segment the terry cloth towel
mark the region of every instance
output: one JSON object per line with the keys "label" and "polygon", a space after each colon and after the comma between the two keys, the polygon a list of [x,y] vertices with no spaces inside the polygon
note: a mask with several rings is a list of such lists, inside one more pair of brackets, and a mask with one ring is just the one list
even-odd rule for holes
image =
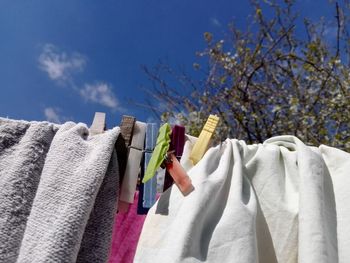
{"label": "terry cloth towel", "polygon": [[89,131],[86,125],[68,122],[60,126],[42,122],[26,122],[1,119],[0,124],[0,253],[0,263],[23,262],[106,262],[110,243],[113,220],[116,209],[116,203],[119,175],[114,145],[119,133],[119,128],[115,128],[98,135],[89,136]]}
{"label": "terry cloth towel", "polygon": [[26,224],[40,179],[42,169],[44,165],[46,155],[49,149],[52,140],[58,128],[55,125],[43,122],[34,122],[16,121],[0,118],[0,263],[9,263],[16,262],[19,250],[22,240]]}
{"label": "terry cloth towel", "polygon": [[134,202],[129,206],[129,210],[125,213],[118,213],[115,219],[115,223],[113,232],[112,245],[109,258],[109,263],[132,263],[135,253],[137,245],[141,232],[146,215],[137,214],[138,200],[140,197],[142,201],[142,198],[137,190],[134,196]]}
{"label": "terry cloth towel", "polygon": [[[162,195],[158,201],[150,210],[146,218],[137,249],[134,262],[232,262],[253,263],[294,262],[309,263],[350,262],[350,205],[350,179],[349,175],[350,165],[350,154],[328,146],[313,147],[307,146],[294,136],[282,136],[269,139],[262,144],[247,145],[242,141],[228,139],[221,145],[209,149],[201,161],[196,166],[186,168],[196,190],[185,198],[176,187],[172,187]],[[183,157],[190,148],[187,140]]]}

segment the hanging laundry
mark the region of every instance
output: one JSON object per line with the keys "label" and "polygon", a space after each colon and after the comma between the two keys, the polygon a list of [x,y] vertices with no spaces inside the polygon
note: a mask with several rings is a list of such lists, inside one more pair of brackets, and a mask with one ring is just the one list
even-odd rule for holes
{"label": "hanging laundry", "polygon": [[[146,167],[143,159],[146,127],[144,123],[136,122],[132,136],[125,183],[128,187],[123,196],[128,209],[116,216],[117,201],[119,197],[120,163],[127,158],[118,159],[117,153],[126,152],[125,139],[121,139],[119,127],[105,131],[105,115],[98,113],[90,129],[81,123],[68,122],[62,125],[40,122],[17,121],[0,118],[0,263],[55,262],[155,262],[233,262],[263,263],[286,262],[336,262],[345,263],[350,262],[350,191],[350,154],[328,146],[313,147],[307,146],[294,136],[281,136],[268,139],[263,144],[246,145],[244,141],[227,139],[223,144],[207,149],[200,145],[201,139],[187,135],[183,136],[184,145],[179,164],[176,151],[169,151],[170,128],[167,124],[161,128],[158,152],[147,178],[143,178]],[[137,175],[141,170],[141,181],[153,182],[148,201],[154,202],[155,187],[161,177],[159,171],[154,175],[160,162],[173,177],[177,186],[169,188],[150,209],[144,207],[143,183],[139,185],[140,192],[136,190]],[[195,151],[205,156],[192,158]],[[146,145],[146,152],[152,150],[152,146]]]}
{"label": "hanging laundry", "polygon": [[119,178],[114,147],[115,142],[119,134],[119,128],[115,128],[96,135],[90,136],[88,127],[81,123],[68,122],[62,125],[56,125],[45,122],[31,122],[8,120],[0,117],[0,262],[8,263],[41,262],[103,262],[107,260],[118,193],[118,184]]}
{"label": "hanging laundry", "polygon": [[141,232],[146,215],[141,215],[137,214],[137,207],[139,196],[138,190],[135,194],[134,201],[127,213],[118,213],[115,219],[113,234],[112,244],[108,262],[111,263],[132,263],[133,261],[137,245]]}
{"label": "hanging laundry", "polygon": [[[138,197],[139,197],[137,201],[137,214],[141,215],[145,215],[148,213],[149,209],[148,207],[144,207],[143,203],[144,203],[143,197],[144,193],[144,187],[145,185],[142,181],[144,177],[144,173],[146,168],[145,165],[141,165],[140,170],[139,183],[138,188],[139,192]],[[145,164],[145,159],[144,161],[145,156],[144,154],[144,156],[141,163]],[[148,182],[150,182],[149,180]]]}
{"label": "hanging laundry", "polygon": [[[149,211],[140,238],[134,262],[238,262],[264,262],[268,263],[279,262],[350,262],[350,206],[350,179],[348,171],[350,170],[350,154],[327,146],[313,147],[307,146],[294,136],[282,136],[269,139],[262,144],[247,145],[242,141],[227,139],[223,144],[209,149],[198,164],[188,168],[188,173],[196,190],[186,197],[175,187],[169,188]],[[189,148],[187,140],[183,157],[188,156],[186,152]]]}
{"label": "hanging laundry", "polygon": [[198,139],[199,138],[186,134],[185,137],[185,142],[181,159],[180,158],[180,163],[181,165],[187,172],[194,166],[192,162],[189,157],[193,148],[193,147]]}
{"label": "hanging laundry", "polygon": [[26,225],[40,180],[42,170],[44,166],[46,154],[49,150],[53,138],[59,127],[53,124],[41,122],[30,122],[9,120],[0,118],[0,263],[7,263],[17,262],[19,251],[22,241]]}

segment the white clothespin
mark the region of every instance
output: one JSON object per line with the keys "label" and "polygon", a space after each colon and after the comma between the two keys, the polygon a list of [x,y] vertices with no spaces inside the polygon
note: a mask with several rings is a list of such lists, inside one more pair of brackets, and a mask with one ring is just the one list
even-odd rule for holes
{"label": "white clothespin", "polygon": [[102,112],[95,112],[95,116],[94,117],[93,122],[89,130],[90,130],[90,134],[93,135],[99,134],[104,132],[106,125],[106,114]]}

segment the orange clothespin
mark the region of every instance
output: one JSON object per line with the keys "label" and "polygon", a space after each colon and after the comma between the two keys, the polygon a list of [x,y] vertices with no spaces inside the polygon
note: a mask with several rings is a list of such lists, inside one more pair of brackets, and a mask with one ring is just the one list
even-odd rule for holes
{"label": "orange clothespin", "polygon": [[192,162],[194,165],[198,163],[202,158],[207,150],[210,140],[212,136],[219,121],[219,117],[215,115],[210,115],[207,120],[199,136],[197,141],[194,146],[189,157]]}

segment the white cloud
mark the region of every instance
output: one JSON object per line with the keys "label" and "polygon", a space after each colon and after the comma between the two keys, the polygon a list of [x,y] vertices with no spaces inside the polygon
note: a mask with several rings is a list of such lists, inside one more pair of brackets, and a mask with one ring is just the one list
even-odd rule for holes
{"label": "white cloud", "polygon": [[44,113],[47,121],[55,123],[61,123],[60,117],[58,111],[59,113],[59,109],[57,108],[48,107],[44,109]]}
{"label": "white cloud", "polygon": [[[76,52],[71,53],[69,54],[63,51],[60,51],[55,45],[49,44],[45,44],[38,60],[40,69],[47,73],[49,78],[59,84],[64,84],[75,91],[79,93],[82,98],[86,101],[100,104],[109,108],[113,111],[124,111],[114,93],[113,94],[112,86],[103,82],[97,82],[93,84],[85,83],[82,88],[77,88],[81,85],[77,85],[73,74],[79,72],[83,72],[87,61],[86,57]],[[65,119],[58,115],[60,109],[49,107],[44,110],[47,120],[59,123]]]}
{"label": "white cloud", "polygon": [[58,48],[51,44],[46,44],[43,48],[42,52],[39,57],[38,62],[39,60],[39,68],[47,73],[50,79],[54,80],[60,83],[63,83],[71,79],[71,75],[76,72],[82,72],[86,64],[86,58],[82,55],[78,53],[66,54],[65,52],[61,52]]}
{"label": "white cloud", "polygon": [[98,82],[100,83],[90,84],[85,84],[84,88],[80,90],[80,95],[87,101],[97,103],[110,108],[113,110],[117,110],[122,111],[122,109],[119,104],[119,102],[116,97],[110,85],[107,84],[102,82]]}
{"label": "white cloud", "polygon": [[221,23],[220,22],[217,18],[213,17],[212,18],[211,16],[210,21],[212,25],[217,27],[221,27]]}

